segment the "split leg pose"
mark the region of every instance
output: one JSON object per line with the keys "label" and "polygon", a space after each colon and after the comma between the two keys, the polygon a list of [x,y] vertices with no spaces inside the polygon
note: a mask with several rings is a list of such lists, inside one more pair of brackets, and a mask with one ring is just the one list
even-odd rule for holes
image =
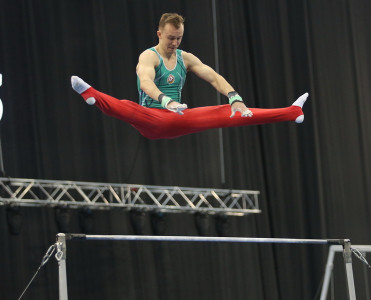
{"label": "split leg pose", "polygon": [[92,87],[77,76],[72,76],[71,81],[73,89],[81,95],[88,104],[97,106],[104,113],[108,115],[119,119],[133,126],[145,137],[151,139],[170,139],[193,133],[199,132],[215,128],[235,127],[289,121],[294,121],[298,123],[302,123],[304,119],[302,108],[308,96],[308,92],[301,96],[289,107],[268,109],[250,108],[252,115],[251,117],[230,117],[231,108],[229,104],[222,105],[193,108],[183,110],[181,115],[166,109],[144,107],[130,100],[119,100],[113,97],[100,92]]}

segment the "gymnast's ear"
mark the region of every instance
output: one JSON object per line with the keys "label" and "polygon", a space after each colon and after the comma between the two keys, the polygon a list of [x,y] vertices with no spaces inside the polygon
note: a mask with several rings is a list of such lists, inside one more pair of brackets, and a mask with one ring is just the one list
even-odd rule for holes
{"label": "gymnast's ear", "polygon": [[161,33],[160,28],[157,32],[157,35],[160,40],[161,36],[162,32]]}

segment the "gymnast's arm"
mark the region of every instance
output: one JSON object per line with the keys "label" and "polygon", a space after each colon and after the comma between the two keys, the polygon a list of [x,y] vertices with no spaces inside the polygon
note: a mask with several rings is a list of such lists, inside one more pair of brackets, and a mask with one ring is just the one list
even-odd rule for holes
{"label": "gymnast's arm", "polygon": [[188,70],[194,73],[199,77],[204,80],[208,82],[219,92],[224,95],[228,97],[232,112],[231,117],[233,117],[237,111],[241,112],[241,116],[252,116],[252,112],[246,107],[242,99],[228,82],[221,75],[216,72],[210,67],[202,63],[197,57],[190,53],[183,51],[183,58],[186,66]]}
{"label": "gymnast's arm", "polygon": [[183,114],[182,111],[188,107],[184,104],[181,104],[173,100],[169,97],[163,94],[158,88],[154,82],[155,74],[155,68],[159,61],[157,56],[154,52],[150,50],[145,50],[139,57],[139,61],[137,65],[136,70],[138,76],[140,80],[140,88],[150,97],[160,102],[163,107],[179,114]]}

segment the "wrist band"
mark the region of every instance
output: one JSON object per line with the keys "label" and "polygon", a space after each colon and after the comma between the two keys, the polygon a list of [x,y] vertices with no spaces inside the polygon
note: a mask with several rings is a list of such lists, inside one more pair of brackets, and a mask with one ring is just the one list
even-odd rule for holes
{"label": "wrist band", "polygon": [[228,93],[229,103],[231,105],[235,102],[242,102],[243,104],[243,101],[241,97],[237,92],[233,91]]}
{"label": "wrist band", "polygon": [[239,102],[244,103],[244,101],[242,99],[240,100],[237,99],[233,100],[230,99],[229,104],[231,105],[235,103],[235,102]]}
{"label": "wrist band", "polygon": [[167,105],[172,102],[174,101],[169,97],[162,93],[158,96],[158,100],[160,103],[162,107],[167,109]]}
{"label": "wrist band", "polygon": [[235,91],[232,91],[228,93],[227,96],[229,98],[237,95],[239,94]]}

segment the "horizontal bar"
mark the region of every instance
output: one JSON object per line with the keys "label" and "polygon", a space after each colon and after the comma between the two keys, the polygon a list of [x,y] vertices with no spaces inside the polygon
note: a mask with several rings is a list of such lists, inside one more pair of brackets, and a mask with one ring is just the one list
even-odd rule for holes
{"label": "horizontal bar", "polygon": [[125,235],[95,235],[73,234],[66,234],[66,239],[72,240],[73,239],[98,240],[128,241],[160,241],[183,242],[226,242],[249,243],[265,243],[288,244],[321,244],[325,245],[332,244],[343,245],[345,240],[337,240],[315,239],[296,239],[274,238],[255,238],[233,237],[210,237],[188,236],[159,236]]}

